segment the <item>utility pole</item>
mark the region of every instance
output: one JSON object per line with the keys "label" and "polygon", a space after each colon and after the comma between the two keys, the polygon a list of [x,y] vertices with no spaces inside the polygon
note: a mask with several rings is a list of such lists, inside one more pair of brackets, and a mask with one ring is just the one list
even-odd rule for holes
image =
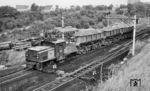
{"label": "utility pole", "polygon": [[114,17],[116,18],[106,17],[109,19],[130,19],[134,21],[134,25],[133,36],[133,41],[132,50],[132,54],[134,57],[135,53],[135,43],[136,31],[136,19],[137,19],[135,14],[134,18],[120,18]]}
{"label": "utility pole", "polygon": [[62,15],[62,27],[64,27],[64,17]]}
{"label": "utility pole", "polygon": [[[62,28],[64,28],[64,17],[62,15]],[[64,40],[65,39],[64,36],[64,32],[62,32],[62,39]]]}
{"label": "utility pole", "polygon": [[135,54],[135,43],[136,31],[136,14],[134,17],[134,24],[133,37],[133,41],[132,52],[132,56],[136,55]]}

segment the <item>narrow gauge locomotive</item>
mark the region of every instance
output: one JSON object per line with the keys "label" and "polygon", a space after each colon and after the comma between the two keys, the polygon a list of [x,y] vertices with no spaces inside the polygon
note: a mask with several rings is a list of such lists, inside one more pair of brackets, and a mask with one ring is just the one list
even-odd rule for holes
{"label": "narrow gauge locomotive", "polygon": [[52,67],[52,64],[55,62],[59,62],[68,58],[71,54],[75,53],[80,54],[84,54],[89,51],[92,50],[93,50],[104,45],[108,45],[114,42],[127,38],[131,37],[133,28],[133,26],[131,23],[130,26],[126,25],[127,24],[119,23],[121,24],[116,24],[112,26],[101,29],[91,29],[93,28],[87,29],[76,29],[76,30],[73,37],[75,38],[69,43],[65,42],[67,41],[63,39],[58,39],[54,41],[52,41],[44,40],[40,46],[33,47],[28,49],[26,53],[26,61],[27,67],[32,68],[39,70],[43,70],[46,67]]}

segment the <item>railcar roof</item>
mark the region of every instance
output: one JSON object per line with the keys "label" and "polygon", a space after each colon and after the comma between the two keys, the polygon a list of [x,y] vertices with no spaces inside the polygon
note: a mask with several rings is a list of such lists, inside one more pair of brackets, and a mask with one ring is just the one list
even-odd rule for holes
{"label": "railcar roof", "polygon": [[37,47],[33,47],[29,48],[29,50],[40,51],[42,51],[48,49],[54,49],[54,48],[47,46],[35,46]]}
{"label": "railcar roof", "polygon": [[70,32],[78,30],[77,29],[70,26],[66,27],[63,27],[65,28],[59,27],[58,27],[54,29],[63,33],[66,32]]}
{"label": "railcar roof", "polygon": [[111,31],[118,28],[118,26],[107,26],[109,27],[104,27],[103,30],[106,31]]}
{"label": "railcar roof", "polygon": [[95,34],[101,33],[103,30],[101,29],[96,29],[90,28],[88,29],[78,29],[78,30],[75,34],[75,36],[83,36]]}
{"label": "railcar roof", "polygon": [[132,25],[131,23],[126,23],[128,24],[122,23],[121,23],[117,26],[120,26],[120,28],[129,27],[133,26]]}

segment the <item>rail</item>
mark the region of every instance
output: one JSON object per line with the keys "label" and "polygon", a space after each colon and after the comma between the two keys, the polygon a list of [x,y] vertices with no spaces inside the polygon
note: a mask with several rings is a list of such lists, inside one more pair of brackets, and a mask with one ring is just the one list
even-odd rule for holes
{"label": "rail", "polygon": [[118,56],[127,51],[128,51],[128,48],[123,47],[123,48],[114,53],[113,51],[111,54],[110,54],[104,57],[99,59],[97,57],[97,60],[95,60],[89,64],[86,65],[73,72],[68,75],[67,75],[60,79],[58,79],[45,85],[34,90],[32,91],[51,91],[69,82],[87,73],[91,71],[102,64],[109,61],[114,58]]}
{"label": "rail", "polygon": [[[56,79],[56,80],[46,84],[40,87],[33,90],[34,91],[51,91],[71,81],[85,74],[86,73],[90,72],[91,71],[102,64],[109,61],[114,58],[129,50],[129,47],[128,47],[132,42],[131,40],[127,42],[126,43],[121,45],[119,48],[121,48],[121,49],[115,52],[114,51],[106,56],[102,57],[104,58],[99,58],[99,60],[95,60],[92,62],[78,69],[71,73],[67,74],[61,78],[60,79]],[[146,32],[145,31],[143,31],[137,34],[138,37],[136,38],[139,39],[142,37],[138,36],[142,34]]]}
{"label": "rail", "polygon": [[32,72],[27,71],[30,69],[25,69],[20,71],[19,71],[15,73],[5,76],[0,78],[0,85],[4,84],[5,83],[9,82],[16,79],[29,74]]}

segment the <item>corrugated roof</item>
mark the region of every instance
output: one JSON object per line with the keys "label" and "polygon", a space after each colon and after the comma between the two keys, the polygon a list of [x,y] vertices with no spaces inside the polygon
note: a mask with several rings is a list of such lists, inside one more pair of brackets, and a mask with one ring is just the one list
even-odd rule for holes
{"label": "corrugated roof", "polygon": [[95,34],[101,33],[103,30],[101,29],[96,29],[90,28],[88,29],[78,29],[78,30],[75,34],[75,36],[83,36]]}
{"label": "corrugated roof", "polygon": [[[33,47],[29,48],[29,50],[40,51],[42,51],[46,49],[50,49],[50,47],[46,46],[35,46],[37,47]],[[51,49],[53,49],[52,47]]]}

